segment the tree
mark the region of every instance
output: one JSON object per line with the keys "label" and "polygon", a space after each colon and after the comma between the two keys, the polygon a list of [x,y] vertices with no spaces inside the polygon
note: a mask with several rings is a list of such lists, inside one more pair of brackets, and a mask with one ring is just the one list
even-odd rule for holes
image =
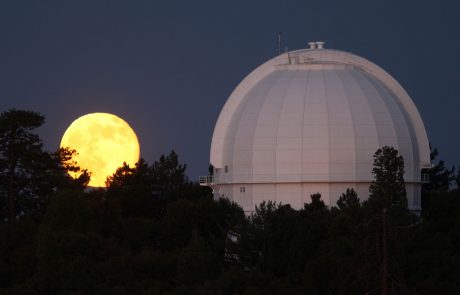
{"label": "tree", "polygon": [[[77,154],[76,150],[71,149],[67,147],[65,148],[60,148],[54,153],[50,154],[51,162],[49,165],[47,173],[47,179],[52,181],[57,188],[68,188],[73,189],[82,190],[86,188],[90,180],[91,173],[86,169],[81,169],[77,164],[74,158]],[[70,176],[69,172],[80,173],[78,177],[74,178]]]}
{"label": "tree", "polygon": [[455,183],[457,187],[457,189],[460,189],[460,166],[457,171],[457,173],[455,179]]}
{"label": "tree", "polygon": [[319,193],[315,193],[310,196],[311,198],[311,203],[309,204],[305,203],[304,206],[304,211],[317,212],[323,212],[327,210],[327,208],[323,201],[321,199],[321,194]]}
{"label": "tree", "polygon": [[44,215],[40,223],[37,242],[36,281],[38,285],[34,288],[42,288],[41,293],[55,294],[59,292],[70,294],[80,290],[84,293],[89,293],[95,284],[95,263],[104,256],[101,251],[108,245],[113,244],[113,239],[106,244],[105,235],[99,234],[102,227],[101,211],[98,206],[99,202],[95,196],[81,191],[71,190],[58,192],[51,197]]}
{"label": "tree", "polygon": [[377,150],[374,156],[374,166],[372,172],[375,178],[369,188],[370,195],[369,198],[369,203],[376,209],[396,207],[400,208],[407,209],[407,202],[405,185],[404,180],[404,162],[403,158],[395,148],[387,146]]}
{"label": "tree", "polygon": [[42,148],[42,143],[38,136],[31,131],[41,126],[44,122],[44,116],[35,112],[12,109],[0,114],[0,171],[2,199],[6,200],[5,205],[9,222],[11,223],[15,222],[18,211],[26,211],[38,205],[35,199],[35,188],[32,183],[36,176],[34,172],[41,168],[42,160],[47,157]]}
{"label": "tree", "polygon": [[122,167],[119,167],[113,175],[108,177],[106,183],[108,196],[107,201],[110,208],[123,212],[124,215],[133,217],[136,216],[152,217],[162,214],[161,198],[157,193],[157,187],[153,175],[153,170],[144,159],[140,159],[135,165],[135,167],[131,167],[124,162]]}
{"label": "tree", "polygon": [[337,200],[337,205],[341,210],[348,209],[359,208],[360,206],[360,201],[357,194],[353,188],[347,188],[346,192],[342,194],[338,201]]}
{"label": "tree", "polygon": [[80,171],[80,169],[72,159],[76,152],[69,149],[60,149],[54,153],[48,153],[42,149],[42,140],[32,131],[44,124],[44,116],[38,113],[30,111],[12,109],[0,114],[0,194],[3,201],[1,215],[11,223],[15,222],[18,215],[38,212],[42,209],[47,198],[59,188],[76,188],[83,189],[89,181],[89,173],[84,170],[80,177],[75,180],[68,175],[67,171]]}
{"label": "tree", "polygon": [[123,163],[122,167],[119,167],[113,175],[108,177],[106,181],[106,186],[108,190],[112,190],[118,188],[129,186],[142,186],[146,188],[151,190],[154,182],[153,176],[152,169],[145,160],[141,158],[135,165],[135,167],[130,167],[127,163]]}
{"label": "tree", "polygon": [[[404,159],[395,148],[386,146],[377,150],[374,156],[374,166],[372,172],[375,178],[369,188],[370,194],[368,202],[373,213],[375,213],[374,218],[369,220],[369,230],[367,248],[376,247],[378,255],[377,259],[379,266],[379,280],[380,290],[382,294],[388,294],[392,292],[399,294],[407,293],[406,287],[402,282],[401,275],[399,271],[398,258],[401,255],[397,241],[394,237],[394,233],[398,227],[408,226],[413,221],[409,213],[408,215],[406,192],[404,180]],[[373,242],[371,232],[377,232],[376,238]]]}
{"label": "tree", "polygon": [[[422,173],[428,174],[429,178],[429,182],[422,186],[422,193],[425,198],[428,193],[433,191],[442,192],[447,192],[450,188],[451,182],[455,180],[455,169],[453,166],[450,170],[445,167],[445,163],[443,160],[439,160],[432,168],[427,169],[423,169]],[[435,150],[431,149],[430,153],[430,157],[431,163],[435,161],[439,155],[438,151],[435,147]]]}
{"label": "tree", "polygon": [[207,280],[209,280],[219,274],[221,261],[217,255],[212,250],[203,238],[195,230],[188,245],[184,247],[178,256],[177,275],[179,282],[191,285],[196,284],[201,284]]}
{"label": "tree", "polygon": [[238,260],[242,267],[257,270],[263,273],[271,273],[280,276],[292,271],[300,271],[304,266],[304,257],[308,254],[305,250],[302,235],[307,229],[305,227],[298,211],[292,209],[290,205],[278,204],[272,201],[264,202],[255,207],[255,211],[249,218],[249,222],[241,232],[238,243],[240,248]]}
{"label": "tree", "polygon": [[159,194],[165,197],[171,197],[183,186],[187,183],[187,177],[185,176],[186,164],[183,165],[179,164],[178,156],[173,149],[168,156],[161,155],[159,161],[155,161],[152,166],[152,170],[155,184],[158,185],[159,190]]}

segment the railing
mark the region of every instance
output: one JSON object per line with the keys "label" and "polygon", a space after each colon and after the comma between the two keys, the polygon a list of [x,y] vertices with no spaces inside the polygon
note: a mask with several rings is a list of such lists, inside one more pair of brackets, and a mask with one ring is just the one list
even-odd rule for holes
{"label": "railing", "polygon": [[214,177],[212,176],[200,176],[199,179],[199,184],[203,186],[208,186],[213,184],[214,182]]}
{"label": "railing", "polygon": [[[334,182],[355,183],[362,182],[366,183],[370,183],[372,181],[363,178],[359,180],[355,179],[337,179],[331,178],[327,179],[321,175],[314,177],[310,176],[308,180],[305,179],[296,173],[291,175],[281,175],[277,176],[269,175],[235,176],[228,179],[224,176],[221,175],[218,179],[218,183],[224,184],[245,183],[263,183],[286,182]],[[216,178],[211,175],[206,176],[199,176],[199,184],[203,186],[209,186],[215,184]],[[421,183],[430,183],[430,178],[428,173],[421,173]],[[407,183],[411,183],[411,181],[407,181]]]}

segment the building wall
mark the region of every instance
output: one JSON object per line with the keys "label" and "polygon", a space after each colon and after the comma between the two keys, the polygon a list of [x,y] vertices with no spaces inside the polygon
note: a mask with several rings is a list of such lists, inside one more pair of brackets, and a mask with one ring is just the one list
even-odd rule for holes
{"label": "building wall", "polygon": [[[367,200],[369,196],[369,187],[370,183],[286,183],[234,184],[223,184],[214,186],[214,199],[227,198],[237,203],[247,212],[255,211],[255,207],[264,201],[273,201],[284,204],[290,204],[293,209],[301,209],[305,203],[311,203],[311,194],[320,193],[322,201],[329,207],[336,206],[337,201],[343,193],[345,193],[347,188],[352,188],[358,193],[358,198],[362,201]],[[414,183],[407,183],[406,187],[409,210],[420,211],[421,207],[420,195],[421,185]]]}

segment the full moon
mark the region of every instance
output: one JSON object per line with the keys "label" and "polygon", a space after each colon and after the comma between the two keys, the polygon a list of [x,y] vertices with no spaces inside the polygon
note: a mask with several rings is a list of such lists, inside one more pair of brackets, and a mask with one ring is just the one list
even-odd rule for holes
{"label": "full moon", "polygon": [[[76,150],[78,154],[73,158],[81,169],[87,169],[92,175],[88,186],[97,187],[106,187],[105,182],[108,176],[110,176],[125,162],[132,167],[139,160],[140,150],[138,139],[135,133],[128,123],[122,119],[112,114],[106,113],[91,113],[78,118],[66,130],[62,138],[60,146],[63,148],[67,147]],[[79,175],[74,173],[70,173],[72,177],[78,177]]]}

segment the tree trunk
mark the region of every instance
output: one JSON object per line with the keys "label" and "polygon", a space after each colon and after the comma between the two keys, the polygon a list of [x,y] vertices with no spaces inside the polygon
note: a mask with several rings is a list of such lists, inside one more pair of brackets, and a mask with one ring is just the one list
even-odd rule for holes
{"label": "tree trunk", "polygon": [[9,143],[9,148],[8,155],[9,153],[8,174],[9,172],[8,179],[8,191],[7,189],[8,206],[9,216],[8,221],[10,224],[14,224],[16,220],[16,202],[15,179],[15,173],[17,162],[14,153],[14,147],[15,135],[15,131],[13,131],[11,140]]}
{"label": "tree trunk", "polygon": [[388,271],[389,265],[388,245],[387,226],[387,209],[383,207],[382,214],[382,254],[381,277],[381,294],[384,295],[388,295],[389,293],[389,269]]}

